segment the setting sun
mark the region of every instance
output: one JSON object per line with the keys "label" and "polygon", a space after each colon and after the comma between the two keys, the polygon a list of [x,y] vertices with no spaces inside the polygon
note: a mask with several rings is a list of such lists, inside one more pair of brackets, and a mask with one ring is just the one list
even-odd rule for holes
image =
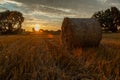
{"label": "setting sun", "polygon": [[34,29],[36,30],[34,31],[39,31],[40,29],[40,25],[38,24],[36,24]]}

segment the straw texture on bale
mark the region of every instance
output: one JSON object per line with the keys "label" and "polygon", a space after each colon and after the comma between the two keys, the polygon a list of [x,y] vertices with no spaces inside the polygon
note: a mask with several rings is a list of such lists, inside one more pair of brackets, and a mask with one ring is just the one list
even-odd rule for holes
{"label": "straw texture on bale", "polygon": [[90,18],[64,18],[61,29],[62,30],[61,34],[61,38],[63,46],[67,46],[65,47],[70,48],[85,47],[89,47],[98,46],[102,37],[102,31],[99,23],[96,19]]}

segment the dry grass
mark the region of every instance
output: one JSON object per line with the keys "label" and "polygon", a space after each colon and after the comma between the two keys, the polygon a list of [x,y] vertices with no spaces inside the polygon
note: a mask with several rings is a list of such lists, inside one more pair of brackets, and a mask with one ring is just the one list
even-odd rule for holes
{"label": "dry grass", "polygon": [[85,49],[79,48],[75,50],[69,51],[61,47],[60,43],[59,36],[47,35],[34,35],[4,36],[0,36],[0,80],[120,80],[120,34],[104,34],[103,37],[101,44],[98,48],[93,48]]}

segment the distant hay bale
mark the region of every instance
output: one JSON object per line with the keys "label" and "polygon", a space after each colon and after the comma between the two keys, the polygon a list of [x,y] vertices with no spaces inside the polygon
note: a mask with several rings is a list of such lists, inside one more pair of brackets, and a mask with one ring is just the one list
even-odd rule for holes
{"label": "distant hay bale", "polygon": [[61,38],[63,46],[66,46],[68,48],[72,48],[85,47],[89,47],[98,46],[102,37],[102,31],[100,25],[96,19],[90,18],[64,18],[62,25]]}

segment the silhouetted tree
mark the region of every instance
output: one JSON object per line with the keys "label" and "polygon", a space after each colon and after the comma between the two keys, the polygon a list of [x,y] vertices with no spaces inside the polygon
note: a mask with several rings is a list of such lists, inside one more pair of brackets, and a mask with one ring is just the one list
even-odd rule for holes
{"label": "silhouetted tree", "polygon": [[24,18],[21,12],[16,11],[12,11],[6,10],[8,11],[0,12],[0,32],[3,34],[8,34],[17,33],[21,31],[21,27],[23,26],[21,26],[24,20]]}
{"label": "silhouetted tree", "polygon": [[35,32],[35,28],[32,28],[32,31]]}
{"label": "silhouetted tree", "polygon": [[99,19],[97,20],[99,21],[102,28],[106,31],[118,32],[117,31],[117,29],[118,31],[117,26],[120,25],[120,11],[115,7],[111,7],[111,8],[104,11],[99,11],[95,13],[92,17],[93,18]]}

